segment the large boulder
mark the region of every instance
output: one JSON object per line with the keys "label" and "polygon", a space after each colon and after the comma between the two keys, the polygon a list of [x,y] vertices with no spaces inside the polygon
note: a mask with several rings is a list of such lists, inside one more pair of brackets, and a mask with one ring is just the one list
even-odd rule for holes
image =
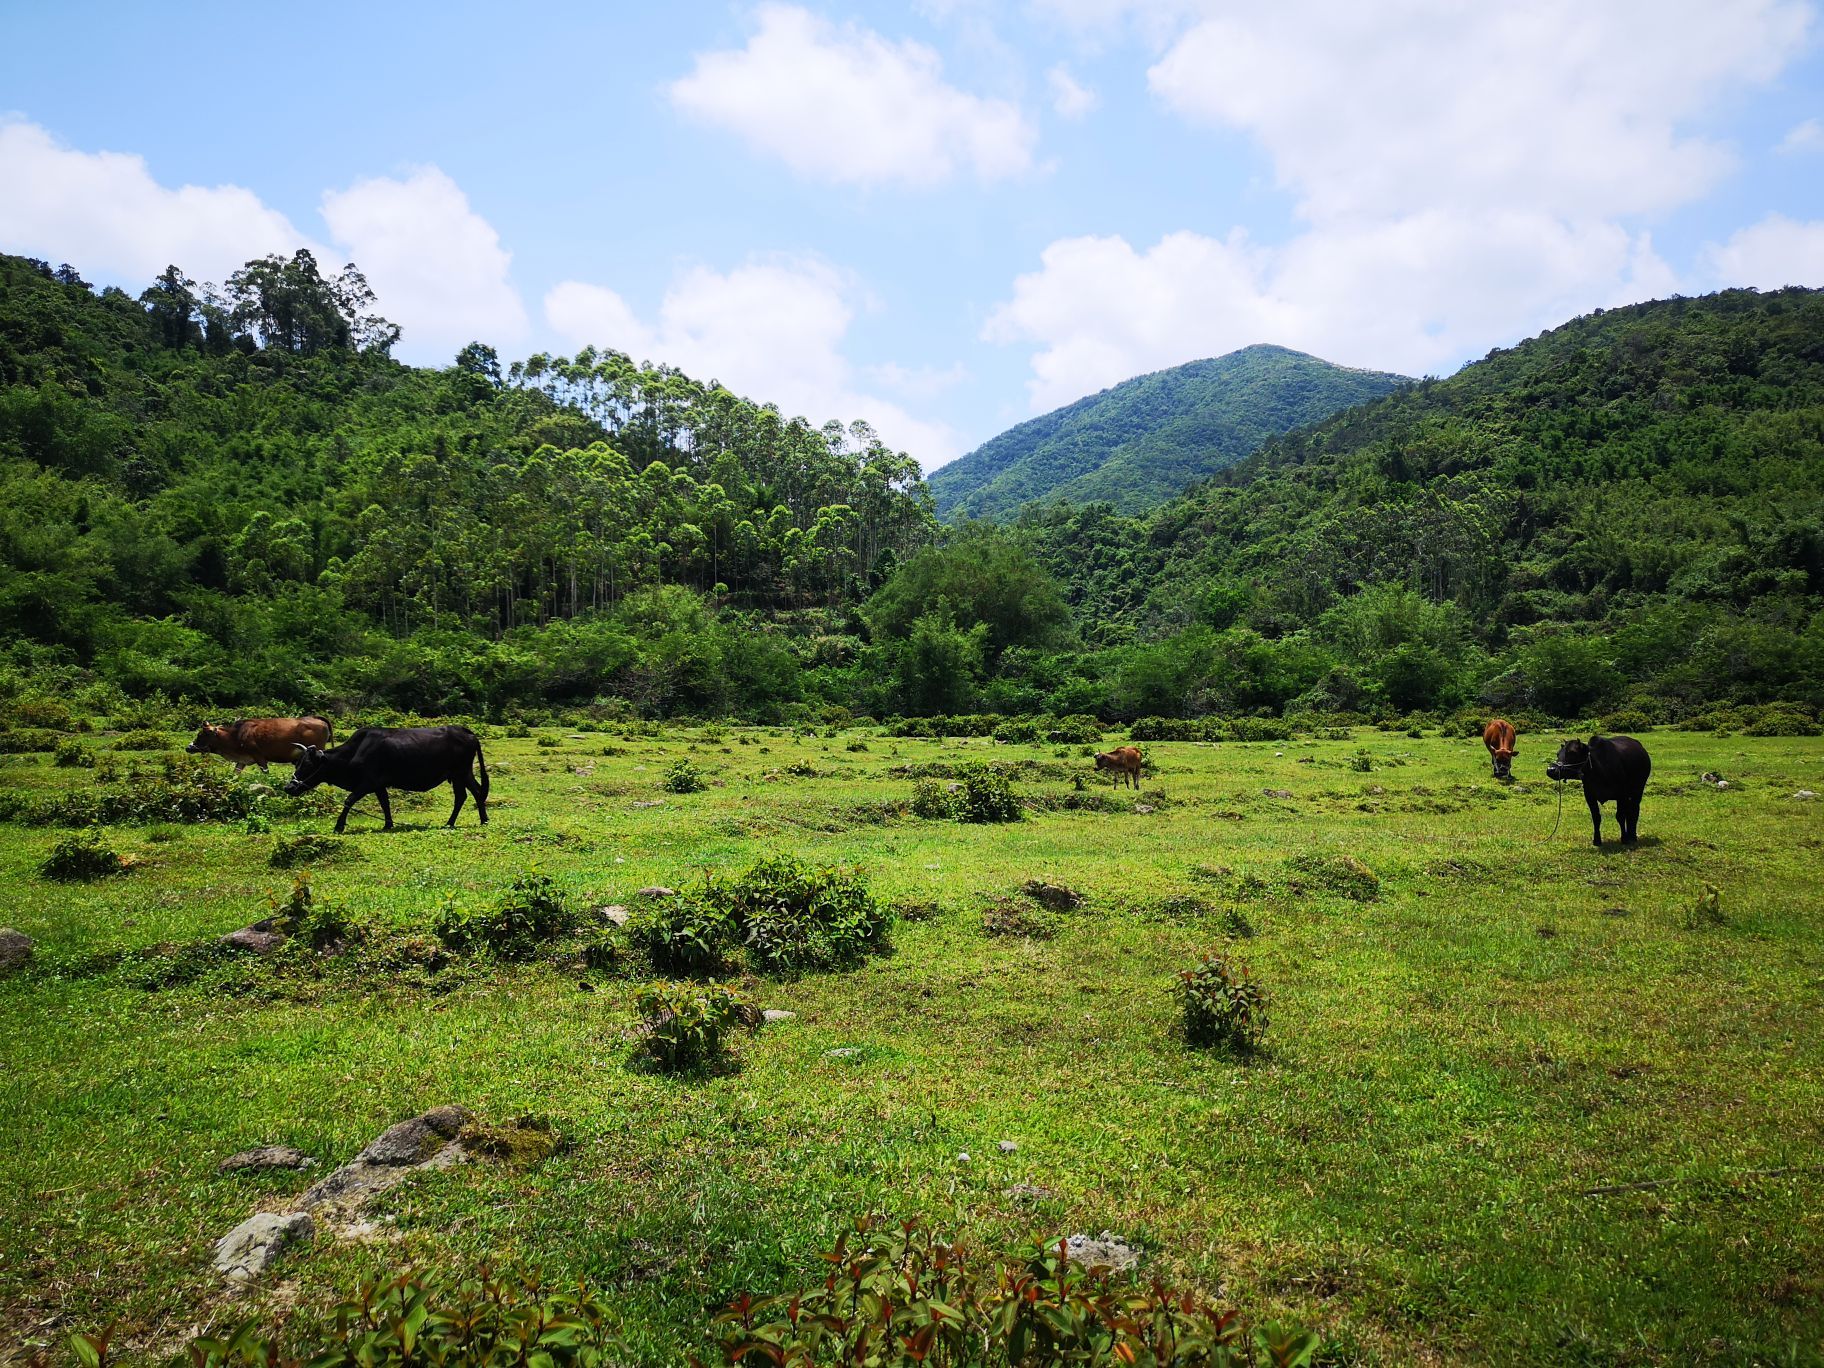
{"label": "large boulder", "polygon": [[214,1263],[217,1270],[232,1281],[247,1281],[264,1274],[289,1245],[310,1241],[315,1235],[315,1226],[310,1216],[301,1212],[281,1213],[260,1211],[217,1240],[214,1253]]}

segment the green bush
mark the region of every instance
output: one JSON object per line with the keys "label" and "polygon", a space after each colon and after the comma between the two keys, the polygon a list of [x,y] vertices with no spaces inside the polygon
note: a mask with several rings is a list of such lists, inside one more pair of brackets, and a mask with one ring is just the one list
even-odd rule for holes
{"label": "green bush", "polygon": [[44,753],[53,751],[63,738],[57,731],[42,728],[12,727],[0,732],[0,753],[13,754]]}
{"label": "green bush", "polygon": [[643,945],[655,968],[664,973],[706,977],[724,971],[725,959],[735,940],[735,927],[726,909],[707,887],[702,895],[675,895],[643,915],[633,928],[635,938]]}
{"label": "green bush", "polygon": [[1756,737],[1795,737],[1819,735],[1822,729],[1818,721],[1796,706],[1771,705],[1762,709],[1742,729],[1745,735]]}
{"label": "green bush", "polygon": [[7,701],[2,715],[8,728],[41,729],[55,731],[69,731],[75,727],[74,714],[69,706],[57,699],[41,696],[20,696]]}
{"label": "green bush", "polygon": [[[616,1323],[605,1305],[588,1290],[551,1290],[536,1278],[505,1279],[486,1271],[471,1277],[411,1271],[365,1284],[312,1329],[299,1330],[304,1317],[286,1316],[283,1330],[266,1331],[253,1319],[190,1342],[180,1361],[192,1368],[291,1368],[307,1362],[320,1368],[411,1368],[437,1364],[444,1368],[518,1368],[529,1363],[545,1368],[600,1368],[625,1360],[610,1326]],[[107,1335],[74,1335],[69,1343],[79,1368],[104,1368],[112,1362]]]}
{"label": "green bush", "polygon": [[343,945],[363,938],[354,923],[340,912],[323,907],[315,899],[307,871],[301,871],[295,876],[292,888],[283,902],[275,897],[269,899],[272,921],[281,933],[314,950],[320,950]]}
{"label": "green bush", "polygon": [[1219,951],[1207,955],[1197,966],[1179,973],[1177,987],[1185,1042],[1195,1047],[1226,1047],[1245,1053],[1260,1047],[1268,1027],[1268,994],[1246,964]]}
{"label": "green bush", "polygon": [[559,746],[559,742],[557,738],[548,736],[539,736],[536,741],[537,747],[544,749],[554,749]]}
{"label": "green bush", "polygon": [[1040,1244],[1020,1261],[987,1260],[958,1245],[939,1240],[917,1223],[865,1218],[824,1257],[830,1275],[806,1289],[761,1299],[745,1295],[716,1318],[722,1361],[729,1364],[865,1364],[896,1368],[933,1364],[980,1368],[990,1365],[1122,1364],[1156,1368],[1235,1368],[1256,1362],[1274,1368],[1298,1368],[1311,1362],[1319,1343],[1313,1335],[1264,1326],[1245,1338],[1239,1319],[1190,1292],[1123,1285],[1109,1269],[1086,1269],[1070,1260],[1064,1240]]}
{"label": "green bush", "polygon": [[745,997],[726,985],[659,981],[644,986],[636,996],[635,1008],[641,1019],[640,1051],[658,1070],[674,1073],[716,1068],[727,1062],[727,1040],[736,1030],[758,1026],[760,1013]]}
{"label": "green bush", "polygon": [[77,740],[73,738],[67,738],[58,742],[53,752],[53,760],[56,767],[75,768],[93,768],[96,762],[94,755]]}
{"label": "green bush", "polygon": [[117,751],[160,751],[172,748],[168,737],[157,731],[142,729],[125,732],[113,742],[112,748]]}
{"label": "green bush", "polygon": [[947,820],[956,816],[955,799],[947,784],[935,778],[919,778],[914,783],[910,811],[917,817],[934,820]]}
{"label": "green bush", "polygon": [[1074,714],[1059,719],[1045,732],[1045,739],[1055,744],[1072,745],[1095,745],[1100,743],[1103,732],[1101,720],[1086,714]]}
{"label": "green bush", "polygon": [[666,791],[676,794],[687,794],[701,791],[705,786],[705,780],[700,770],[688,758],[680,758],[665,770],[662,786]]}
{"label": "green bush", "polygon": [[60,837],[39,867],[41,875],[49,879],[68,882],[92,880],[121,873],[125,867],[120,856],[106,845],[99,830],[88,829]]}
{"label": "green bush", "polygon": [[517,878],[493,905],[481,909],[463,909],[451,898],[440,911],[433,928],[438,938],[453,950],[470,954],[486,950],[502,960],[529,960],[548,942],[574,927],[576,920],[551,877],[535,870]]}
{"label": "green bush", "polygon": [[837,968],[856,963],[884,946],[890,914],[874,898],[863,875],[851,868],[814,865],[787,855],[758,861],[735,880],[716,889],[716,898],[741,936],[753,966],[764,971],[790,973]]}
{"label": "green bush", "polygon": [[956,797],[955,811],[958,820],[967,823],[1001,823],[1017,821],[1022,817],[1021,806],[1005,774],[983,764],[973,767],[963,775],[961,788]]}
{"label": "green bush", "polygon": [[1602,732],[1610,734],[1635,734],[1651,730],[1654,724],[1646,714],[1636,709],[1625,708],[1607,714],[1600,719],[1600,728]]}
{"label": "green bush", "polygon": [[992,734],[994,739],[999,742],[1014,744],[1034,743],[1040,739],[1043,719],[1028,717],[1017,717],[1007,719],[996,726]]}

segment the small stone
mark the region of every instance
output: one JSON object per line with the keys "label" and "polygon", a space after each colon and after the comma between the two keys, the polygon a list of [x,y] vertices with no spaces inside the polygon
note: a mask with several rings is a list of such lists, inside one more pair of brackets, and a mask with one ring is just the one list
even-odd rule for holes
{"label": "small stone", "polygon": [[1138,1266],[1143,1252],[1105,1229],[1095,1238],[1080,1233],[1070,1236],[1066,1243],[1066,1254],[1069,1259],[1088,1267],[1105,1266],[1120,1274]]}
{"label": "small stone", "polygon": [[777,1024],[796,1019],[796,1012],[784,1009],[764,1009],[762,1013],[763,1024]]}
{"label": "small stone", "polygon": [[1142,804],[1136,804],[1134,811],[1139,814],[1150,814],[1155,810],[1152,805]]}
{"label": "small stone", "polygon": [[1042,1200],[1053,1196],[1051,1190],[1037,1185],[1022,1182],[1014,1184],[1004,1190],[1005,1195],[1017,1201],[1030,1202]]}
{"label": "small stone", "polygon": [[838,1047],[823,1052],[826,1058],[847,1058],[859,1055],[862,1051],[857,1047]]}
{"label": "small stone", "polygon": [[1729,789],[1730,785],[1728,781],[1724,780],[1718,780],[1714,786],[1717,790],[1722,791]]}
{"label": "small stone", "polygon": [[33,955],[34,945],[33,939],[11,927],[0,928],[0,973],[13,971],[27,963]]}
{"label": "small stone", "polygon": [[223,1159],[217,1166],[218,1173],[303,1169],[315,1164],[316,1160],[295,1147],[282,1145],[268,1145],[240,1152]]}
{"label": "small stone", "polygon": [[315,1225],[311,1218],[302,1212],[286,1213],[261,1212],[252,1216],[219,1239],[215,1245],[214,1264],[219,1272],[233,1281],[248,1281],[264,1273],[290,1245],[309,1241],[315,1235]]}
{"label": "small stone", "polygon": [[998,1149],[1000,1153],[1007,1154],[1017,1153],[1018,1147],[1017,1143],[1010,1140],[1003,1140],[998,1143]]}
{"label": "small stone", "polygon": [[1275,758],[1283,758],[1285,752],[1281,751],[1275,751]]}
{"label": "small stone", "polygon": [[1262,790],[1264,796],[1271,798],[1283,800],[1290,800],[1293,796],[1291,791],[1279,788],[1267,788]]}
{"label": "small stone", "polygon": [[442,1106],[390,1127],[357,1154],[356,1162],[392,1166],[417,1164],[426,1159],[447,1141],[454,1138],[472,1115],[467,1109],[459,1106]]}
{"label": "small stone", "polygon": [[284,937],[276,932],[256,925],[251,925],[228,933],[219,938],[219,943],[227,948],[263,956],[271,953],[283,943]]}
{"label": "small stone", "polygon": [[658,885],[652,885],[641,888],[636,896],[649,899],[670,897],[676,895],[676,890],[672,888]]}
{"label": "small stone", "polygon": [[1081,895],[1067,886],[1051,884],[1040,880],[1030,880],[1022,885],[1021,892],[1050,910],[1057,911],[1074,910],[1082,901]]}
{"label": "small stone", "polygon": [[606,921],[616,926],[624,926],[630,918],[629,909],[623,905],[606,905],[598,909],[598,914]]}
{"label": "small stone", "polygon": [[[1804,801],[1816,799],[1818,795],[1816,792],[1808,789],[1802,789],[1797,791],[1793,794],[1793,798],[1799,800]],[[3,939],[6,933],[0,931],[0,939]]]}
{"label": "small stone", "polygon": [[957,1153],[957,1162],[961,1164],[967,1164],[971,1162],[971,1157],[967,1151]]}

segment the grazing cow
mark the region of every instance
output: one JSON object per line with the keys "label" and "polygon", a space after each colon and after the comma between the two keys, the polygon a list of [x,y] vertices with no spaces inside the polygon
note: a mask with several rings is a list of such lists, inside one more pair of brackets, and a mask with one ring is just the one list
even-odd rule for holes
{"label": "grazing cow", "polygon": [[1130,780],[1134,788],[1138,789],[1143,760],[1141,752],[1136,746],[1122,746],[1105,753],[1098,753],[1094,756],[1096,769],[1116,771],[1115,781],[1119,787],[1123,778]]}
{"label": "grazing cow", "polygon": [[1556,761],[1546,768],[1550,779],[1580,781],[1592,819],[1595,845],[1602,845],[1601,803],[1614,800],[1623,844],[1635,844],[1642,797],[1652,769],[1649,756],[1642,743],[1628,736],[1595,737],[1587,743],[1574,739],[1562,742]]}
{"label": "grazing cow", "polygon": [[327,746],[334,738],[329,722],[315,714],[294,718],[264,718],[246,719],[227,724],[204,724],[186,750],[190,755],[215,754],[234,762],[237,774],[254,763],[265,771],[270,763],[291,763],[298,746]]}
{"label": "grazing cow", "polygon": [[[378,798],[387,831],[393,827],[388,788],[425,792],[449,782],[456,800],[446,826],[453,827],[469,793],[473,794],[482,825],[486,825],[489,778],[478,737],[467,727],[455,726],[408,728],[364,727],[335,749],[299,745],[295,751],[296,772],[284,791],[295,798],[327,782],[350,792],[334,827],[337,834],[343,833],[350,808],[370,792]],[[479,765],[479,783],[473,775]]]}
{"label": "grazing cow", "polygon": [[1488,723],[1483,732],[1483,741],[1492,761],[1494,778],[1503,779],[1511,778],[1511,763],[1517,752],[1516,743],[1516,731],[1512,724],[1503,719],[1494,719]]}

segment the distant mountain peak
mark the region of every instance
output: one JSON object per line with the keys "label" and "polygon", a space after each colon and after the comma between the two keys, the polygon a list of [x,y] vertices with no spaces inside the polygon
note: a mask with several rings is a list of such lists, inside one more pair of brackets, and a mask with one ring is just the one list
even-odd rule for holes
{"label": "distant mountain peak", "polygon": [[1279,345],[1262,343],[1131,378],[1010,429],[929,477],[939,513],[945,517],[1006,517],[1030,501],[1111,501],[1126,511],[1138,511],[1165,502],[1188,486],[1242,459],[1267,439],[1381,396],[1411,381],[1396,375],[1341,366]]}

